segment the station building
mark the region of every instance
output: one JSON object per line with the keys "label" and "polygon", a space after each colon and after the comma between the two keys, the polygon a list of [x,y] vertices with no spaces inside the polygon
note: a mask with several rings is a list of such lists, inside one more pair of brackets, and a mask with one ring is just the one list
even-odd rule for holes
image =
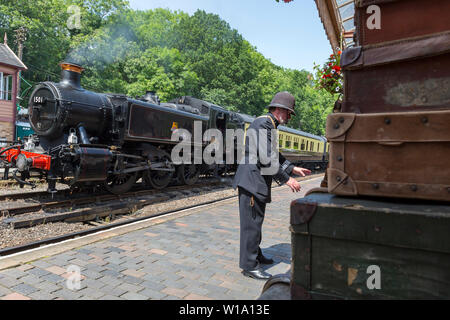
{"label": "station building", "polygon": [[24,71],[28,69],[23,63],[9,47],[7,43],[7,38],[5,33],[4,43],[0,43],[0,141],[10,141],[15,139],[15,131],[17,95],[17,83],[20,71]]}

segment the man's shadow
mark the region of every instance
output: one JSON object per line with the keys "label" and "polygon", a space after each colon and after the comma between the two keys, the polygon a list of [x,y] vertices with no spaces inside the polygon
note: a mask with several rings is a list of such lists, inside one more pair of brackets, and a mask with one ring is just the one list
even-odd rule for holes
{"label": "man's shadow", "polygon": [[292,251],[291,250],[291,244],[289,243],[279,243],[281,244],[276,244],[271,246],[267,248],[261,248],[263,255],[274,260],[274,264],[270,265],[262,265],[262,270],[266,270],[280,263],[291,264]]}

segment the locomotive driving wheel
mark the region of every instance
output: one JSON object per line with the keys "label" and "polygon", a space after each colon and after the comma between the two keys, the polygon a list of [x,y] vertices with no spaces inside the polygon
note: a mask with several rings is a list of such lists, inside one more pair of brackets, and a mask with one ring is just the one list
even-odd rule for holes
{"label": "locomotive driving wheel", "polygon": [[159,170],[148,170],[143,173],[143,182],[146,186],[150,186],[156,189],[162,189],[168,186],[172,179],[174,173],[173,166],[171,163],[171,159],[169,154],[163,151],[158,157],[158,159],[153,159],[154,162],[165,163],[167,164]]}
{"label": "locomotive driving wheel", "polygon": [[112,175],[108,177],[105,183],[106,190],[114,194],[122,194],[128,192],[132,187],[136,181],[137,177],[137,172],[133,172],[129,173],[124,173],[120,174]]}
{"label": "locomotive driving wheel", "polygon": [[180,183],[188,185],[192,185],[196,183],[199,178],[201,165],[189,164],[182,164],[178,167],[177,172],[177,176]]}

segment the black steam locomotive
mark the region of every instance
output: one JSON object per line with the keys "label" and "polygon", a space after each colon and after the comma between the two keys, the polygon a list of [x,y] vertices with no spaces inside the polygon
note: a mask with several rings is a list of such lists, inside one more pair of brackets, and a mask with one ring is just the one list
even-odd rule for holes
{"label": "black steam locomotive", "polygon": [[[219,106],[191,97],[185,96],[166,103],[161,103],[153,91],[135,99],[122,95],[96,93],[81,88],[81,66],[63,62],[61,79],[60,83],[48,82],[40,83],[31,94],[28,108],[30,125],[38,136],[38,140],[29,139],[26,143],[13,145],[0,151],[0,158],[6,165],[16,167],[13,176],[21,185],[30,183],[26,181],[35,169],[46,176],[49,192],[55,192],[56,181],[60,181],[74,188],[81,188],[103,184],[109,192],[118,194],[126,192],[140,179],[148,186],[159,189],[165,188],[175,177],[181,184],[194,184],[201,173],[234,171],[236,164],[215,163],[210,165],[190,159],[183,163],[175,163],[171,157],[171,151],[181,140],[172,140],[172,132],[183,129],[191,135],[187,140],[194,148],[198,143],[203,150],[207,142],[203,140],[203,133],[208,129],[220,130],[225,143],[228,129],[246,129],[250,123],[245,116],[227,110]],[[327,150],[322,138],[304,133],[303,138],[316,141],[316,149],[299,147],[297,154],[311,158],[314,150],[323,163]],[[234,138],[233,159],[237,159],[236,137]],[[227,148],[222,148],[220,152],[224,153],[222,159],[226,158]],[[297,137],[302,138],[302,132],[298,131]],[[201,123],[201,131],[196,129]],[[36,151],[37,143],[40,151]]]}
{"label": "black steam locomotive", "polygon": [[175,175],[182,184],[194,184],[197,180],[202,166],[192,162],[175,166],[171,160],[171,148],[180,141],[171,141],[172,131],[182,128],[192,133],[191,141],[195,141],[194,121],[201,123],[202,131],[212,128],[220,130],[225,135],[228,128],[237,128],[243,125],[236,115],[216,105],[190,97],[182,97],[172,102],[162,104],[154,93],[148,91],[145,96],[135,99],[122,95],[96,93],[83,89],[80,82],[82,67],[71,63],[62,63],[62,78],[60,83],[44,82],[36,87],[31,95],[29,103],[29,120],[31,126],[39,138],[39,144],[44,152],[35,152],[33,142],[4,149],[0,153],[5,162],[14,163],[21,175],[15,179],[24,184],[31,170],[45,170],[50,192],[55,191],[56,181],[60,179],[71,186],[92,185],[104,182],[107,189],[113,193],[127,192],[140,177],[149,186],[160,189],[166,187]]}

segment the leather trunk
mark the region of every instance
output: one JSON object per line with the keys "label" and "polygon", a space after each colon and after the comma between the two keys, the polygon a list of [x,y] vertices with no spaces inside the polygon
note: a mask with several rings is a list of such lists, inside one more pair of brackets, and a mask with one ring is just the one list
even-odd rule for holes
{"label": "leather trunk", "polygon": [[290,209],[291,215],[290,225],[292,249],[291,278],[291,299],[450,299],[450,206],[425,202],[377,201],[369,199],[336,196],[328,193],[314,193],[302,198],[292,201]]}
{"label": "leather trunk", "polygon": [[350,113],[335,113],[327,116],[326,135],[330,145],[330,156],[328,173],[328,192],[339,195],[358,195],[450,201],[450,110],[438,111],[397,113],[358,114]]}
{"label": "leather trunk", "polygon": [[352,47],[344,50],[341,59],[341,64],[344,74],[344,97],[340,112],[366,113],[450,109],[450,32],[443,33],[374,45]]}
{"label": "leather trunk", "polygon": [[[450,20],[448,14],[450,11],[450,1],[446,0],[356,0],[355,8],[356,43],[363,46],[414,37],[423,36],[450,30]],[[375,27],[375,12],[370,6],[376,5],[379,9],[379,25]]]}

